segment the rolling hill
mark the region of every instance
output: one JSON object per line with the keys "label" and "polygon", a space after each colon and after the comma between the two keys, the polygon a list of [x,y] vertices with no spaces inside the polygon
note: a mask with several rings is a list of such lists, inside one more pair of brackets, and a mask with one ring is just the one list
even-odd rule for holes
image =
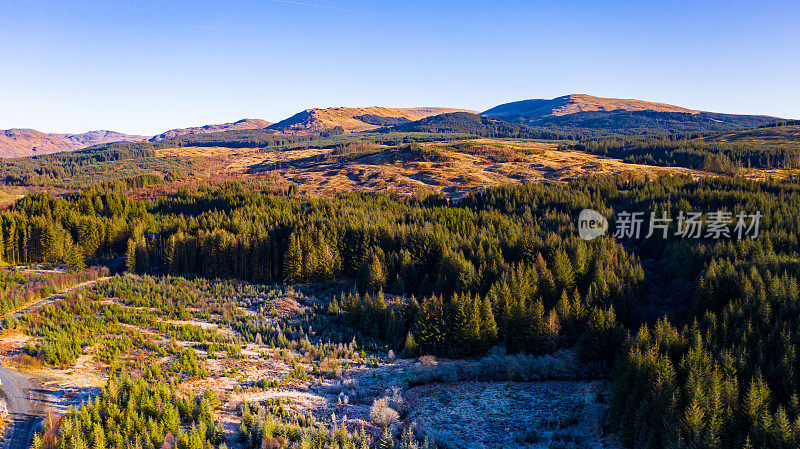
{"label": "rolling hill", "polygon": [[316,108],[303,111],[273,125],[267,128],[276,132],[286,134],[298,134],[302,135],[316,133],[341,127],[342,131],[346,133],[367,131],[387,126],[391,126],[414,121],[431,116],[459,111],[476,112],[459,109],[432,107],[402,108],[368,107],[354,108],[346,107],[338,107],[322,109]]}
{"label": "rolling hill", "polygon": [[14,128],[0,131],[0,158],[6,158],[23,157],[28,156],[66,151],[70,151],[74,149],[70,143],[64,140],[49,135],[36,130],[24,128]]}
{"label": "rolling hill", "polygon": [[592,129],[627,134],[667,133],[672,132],[712,132],[731,131],[743,128],[750,128],[778,121],[779,118],[766,116],[725,114],[701,111],[660,103],[629,99],[604,98],[581,94],[574,94],[551,99],[537,99],[517,101],[496,106],[481,113],[486,116],[506,121],[544,127],[565,129],[572,128]]}
{"label": "rolling hill", "polygon": [[132,135],[126,134],[114,131],[102,130],[97,130],[84,133],[74,134],[48,133],[49,136],[65,141],[70,144],[73,150],[85,148],[96,145],[102,145],[117,142],[140,142],[148,140],[148,136]]}
{"label": "rolling hill", "polygon": [[256,129],[265,128],[273,124],[272,123],[261,119],[243,119],[235,122],[219,124],[213,124],[194,127],[172,129],[148,139],[153,142],[186,135],[220,132],[242,130]]}

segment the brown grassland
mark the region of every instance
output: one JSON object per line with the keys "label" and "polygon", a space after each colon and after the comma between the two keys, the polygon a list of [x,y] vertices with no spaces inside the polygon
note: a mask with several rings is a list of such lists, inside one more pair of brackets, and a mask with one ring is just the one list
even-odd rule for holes
{"label": "brown grassland", "polygon": [[702,176],[704,172],[682,168],[652,166],[626,163],[621,160],[561,149],[553,142],[517,141],[485,138],[473,140],[417,144],[419,151],[411,152],[407,149],[376,146],[372,150],[349,157],[334,157],[334,149],[311,148],[307,149],[263,152],[256,149],[237,149],[218,147],[187,147],[161,149],[158,154],[163,157],[191,158],[196,162],[194,171],[189,177],[166,186],[157,186],[133,192],[135,196],[151,196],[157,190],[164,194],[186,185],[216,183],[232,180],[267,178],[279,184],[294,183],[310,194],[328,196],[354,191],[384,191],[406,196],[420,190],[441,192],[452,198],[458,198],[476,189],[508,183],[533,182],[564,182],[577,177],[589,175],[627,175],[641,177],[670,173],[681,173]]}

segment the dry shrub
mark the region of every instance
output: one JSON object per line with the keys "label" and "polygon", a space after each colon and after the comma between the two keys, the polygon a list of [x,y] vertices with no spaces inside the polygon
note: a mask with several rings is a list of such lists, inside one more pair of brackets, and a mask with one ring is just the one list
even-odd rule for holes
{"label": "dry shrub", "polygon": [[419,358],[420,363],[425,367],[428,368],[435,366],[437,364],[435,356],[431,355],[424,355]]}
{"label": "dry shrub", "polygon": [[320,362],[319,366],[320,370],[327,374],[328,373],[332,375],[339,364],[336,360],[331,358],[327,357]]}
{"label": "dry shrub", "polygon": [[20,371],[34,371],[40,369],[43,365],[42,361],[38,358],[25,353],[22,353],[17,355],[12,358],[12,364],[16,366]]}
{"label": "dry shrub", "polygon": [[286,446],[286,439],[281,436],[275,438],[265,437],[262,443],[262,449],[280,449]]}
{"label": "dry shrub", "polygon": [[405,413],[406,409],[402,392],[399,387],[392,387],[387,393],[388,405],[391,407],[401,415]]}
{"label": "dry shrub", "polygon": [[390,397],[383,397],[374,401],[370,409],[370,419],[373,423],[382,427],[387,428],[399,419],[399,413],[390,406]]}

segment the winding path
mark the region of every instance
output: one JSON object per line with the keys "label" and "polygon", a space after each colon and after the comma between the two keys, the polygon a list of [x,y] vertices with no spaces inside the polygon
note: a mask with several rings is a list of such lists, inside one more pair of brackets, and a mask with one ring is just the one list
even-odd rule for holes
{"label": "winding path", "polygon": [[2,381],[2,394],[6,400],[10,416],[14,427],[11,439],[7,447],[11,449],[25,449],[29,447],[35,429],[42,418],[41,411],[33,409],[30,395],[35,392],[30,380],[21,374],[4,367],[0,367],[0,381]]}
{"label": "winding path", "polygon": [[109,277],[102,277],[95,280],[88,281],[78,284],[72,286],[63,291],[35,301],[12,313],[11,315],[15,318],[19,318],[24,315],[34,312],[46,304],[64,298],[69,293],[76,290],[91,286],[98,282],[104,281],[111,278]]}

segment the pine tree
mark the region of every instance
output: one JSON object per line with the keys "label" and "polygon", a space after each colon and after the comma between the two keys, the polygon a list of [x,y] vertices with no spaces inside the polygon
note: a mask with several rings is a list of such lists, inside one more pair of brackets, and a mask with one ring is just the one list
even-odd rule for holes
{"label": "pine tree", "polygon": [[376,292],[384,287],[386,280],[383,264],[377,254],[373,253],[370,257],[367,266],[365,276],[363,282],[364,287],[367,291]]}
{"label": "pine tree", "polygon": [[556,251],[553,263],[553,275],[554,273],[556,287],[558,291],[571,291],[575,286],[575,275],[572,263],[566,252],[562,248]]}
{"label": "pine tree", "polygon": [[488,297],[484,297],[481,303],[480,315],[481,321],[480,330],[481,336],[480,340],[482,349],[485,350],[489,348],[496,343],[498,336],[498,327],[495,320],[491,304]]}
{"label": "pine tree", "polygon": [[283,278],[285,282],[290,283],[298,281],[302,278],[302,270],[303,264],[301,246],[296,234],[292,234],[290,238],[290,243],[283,260]]}
{"label": "pine tree", "polygon": [[127,242],[126,261],[126,269],[130,272],[136,272],[136,260],[137,262],[136,253],[137,244],[133,238],[129,238]]}
{"label": "pine tree", "polygon": [[413,334],[410,330],[406,336],[403,348],[403,354],[407,357],[411,357],[415,356],[419,354],[419,347]]}
{"label": "pine tree", "polygon": [[444,305],[441,296],[433,295],[425,300],[420,306],[420,310],[416,318],[414,328],[414,336],[421,350],[434,353],[440,353],[445,351],[445,345],[449,338],[447,334],[447,325],[444,314]]}
{"label": "pine tree", "polygon": [[84,256],[80,248],[76,245],[72,245],[67,254],[65,262],[68,270],[73,273],[81,271],[85,268]]}

